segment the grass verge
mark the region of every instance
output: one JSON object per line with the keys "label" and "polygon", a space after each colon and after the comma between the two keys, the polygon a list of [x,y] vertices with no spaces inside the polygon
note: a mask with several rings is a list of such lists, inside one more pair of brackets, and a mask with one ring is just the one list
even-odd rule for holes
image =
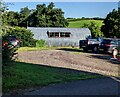
{"label": "grass verge", "polygon": [[57,47],[21,47],[16,51],[20,52],[18,51],[33,51],[40,50],[44,50],[55,49]]}
{"label": "grass verge", "polygon": [[58,50],[63,50],[61,49],[68,51],[66,50],[71,51],[82,50],[77,47],[73,48],[70,46],[68,47],[22,47],[18,48],[17,52],[18,50],[18,52],[23,51],[31,51],[44,50],[53,50],[57,49]]}
{"label": "grass verge", "polygon": [[21,62],[13,61],[15,62],[13,62],[7,66],[3,66],[3,87],[2,85],[3,89],[3,93],[11,92],[11,91],[20,89],[24,89],[36,87],[41,86],[39,87],[44,86],[54,83],[57,83],[70,81],[79,80],[83,80],[92,78],[101,77],[101,75],[94,74],[83,72],[72,70],[72,71],[68,69],[55,67],[46,66],[34,64]]}

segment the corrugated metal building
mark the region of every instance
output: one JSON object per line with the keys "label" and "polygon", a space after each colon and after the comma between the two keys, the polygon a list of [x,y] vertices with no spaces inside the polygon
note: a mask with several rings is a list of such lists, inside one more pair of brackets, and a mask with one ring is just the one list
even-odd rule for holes
{"label": "corrugated metal building", "polygon": [[34,36],[34,38],[39,40],[41,39],[45,40],[47,45],[50,46],[79,46],[79,41],[85,39],[90,36],[91,36],[91,33],[89,29],[87,28],[49,28],[45,27],[47,28],[35,27],[28,27],[27,29],[31,30],[33,32]]}

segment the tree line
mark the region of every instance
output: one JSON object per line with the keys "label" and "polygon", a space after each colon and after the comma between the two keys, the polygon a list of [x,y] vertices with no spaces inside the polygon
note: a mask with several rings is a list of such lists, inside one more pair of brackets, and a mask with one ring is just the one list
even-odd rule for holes
{"label": "tree line", "polygon": [[53,2],[52,2],[47,6],[44,4],[40,4],[36,5],[36,9],[31,9],[31,10],[27,7],[22,8],[21,7],[20,12],[8,11],[4,12],[3,16],[2,14],[3,21],[2,21],[4,25],[16,26],[25,27],[29,26],[30,27],[66,27],[68,26],[68,22],[67,19],[64,18],[64,11],[63,13],[62,9],[58,8],[55,8],[55,6]]}

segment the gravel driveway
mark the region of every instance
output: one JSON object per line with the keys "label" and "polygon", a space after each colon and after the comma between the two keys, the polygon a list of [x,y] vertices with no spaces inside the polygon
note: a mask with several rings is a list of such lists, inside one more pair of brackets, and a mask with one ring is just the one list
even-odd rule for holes
{"label": "gravel driveway", "polygon": [[110,60],[109,60],[111,56],[106,54],[96,54],[90,53],[76,52],[60,50],[41,50],[39,51],[30,51],[18,52],[18,60],[22,61],[23,62],[32,63],[36,64],[52,66],[57,67],[62,67],[74,69],[79,70],[91,72],[97,73],[101,74],[106,75],[118,76],[118,68],[119,64],[111,63]]}

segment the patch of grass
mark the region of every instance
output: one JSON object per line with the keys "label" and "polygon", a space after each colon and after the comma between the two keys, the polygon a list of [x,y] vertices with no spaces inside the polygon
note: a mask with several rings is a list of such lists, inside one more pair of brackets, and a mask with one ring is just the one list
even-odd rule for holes
{"label": "patch of grass", "polygon": [[3,83],[2,81],[3,85],[3,91],[4,93],[19,89],[34,88],[32,87],[44,86],[48,85],[52,83],[57,83],[69,81],[78,80],[88,79],[93,78],[100,77],[100,75],[93,74],[89,73],[84,73],[78,72],[80,73],[69,72],[65,72],[66,70],[68,71],[68,69],[67,69],[63,72],[61,69],[61,68],[46,66],[34,64],[27,63],[21,62],[19,62],[15,61],[17,62],[13,62],[8,66],[3,66]]}
{"label": "patch of grass", "polygon": [[21,47],[17,50],[18,52],[23,51],[31,51],[44,50],[51,50],[60,49],[64,48],[67,49],[80,50],[80,49],[76,47],[77,48],[67,47]]}
{"label": "patch of grass", "polygon": [[81,54],[83,52],[69,52],[72,54]]}
{"label": "patch of grass", "polygon": [[62,48],[57,48],[58,50],[69,51],[71,53],[79,53],[79,54],[84,52],[80,52],[83,50],[81,48],[75,47],[74,48],[68,47],[60,47]]}
{"label": "patch of grass", "polygon": [[103,24],[103,20],[76,20],[78,21],[73,21],[69,22],[69,24],[68,28],[80,28],[85,24],[90,24],[90,22],[94,22],[98,24],[98,25],[100,28]]}
{"label": "patch of grass", "polygon": [[57,47],[21,47],[16,51],[20,52],[18,51],[31,51],[42,50],[46,50],[55,49]]}

